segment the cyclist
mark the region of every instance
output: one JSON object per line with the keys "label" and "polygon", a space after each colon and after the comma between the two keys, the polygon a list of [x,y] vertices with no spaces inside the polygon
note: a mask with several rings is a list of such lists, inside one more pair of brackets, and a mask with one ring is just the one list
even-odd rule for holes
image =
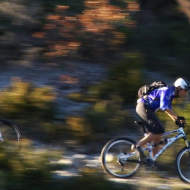
{"label": "cyclist", "polygon": [[[172,109],[172,104],[173,98],[183,97],[190,89],[190,83],[186,80],[182,78],[178,78],[174,83],[173,87],[168,87],[170,86],[160,88],[153,91],[145,97],[139,98],[137,101],[136,111],[138,115],[144,124],[148,131],[148,132],[147,136],[146,136],[137,143],[136,148],[140,155],[141,159],[145,159],[145,156],[141,148],[144,145],[149,142],[152,142],[156,144],[160,142],[162,134],[163,134],[165,130],[160,122],[160,121],[155,113],[158,109],[160,109],[168,115],[175,123],[180,122],[185,123],[185,118],[181,117],[178,116]],[[153,150],[153,157],[157,153],[159,149],[159,145],[157,145]]]}

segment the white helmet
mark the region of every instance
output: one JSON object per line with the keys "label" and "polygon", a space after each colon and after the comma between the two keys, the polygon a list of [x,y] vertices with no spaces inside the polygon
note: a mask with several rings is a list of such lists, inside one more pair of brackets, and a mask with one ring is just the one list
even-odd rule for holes
{"label": "white helmet", "polygon": [[190,90],[190,85],[188,81],[184,79],[180,78],[178,79],[174,82],[174,86],[177,87],[181,87],[181,88],[186,90]]}

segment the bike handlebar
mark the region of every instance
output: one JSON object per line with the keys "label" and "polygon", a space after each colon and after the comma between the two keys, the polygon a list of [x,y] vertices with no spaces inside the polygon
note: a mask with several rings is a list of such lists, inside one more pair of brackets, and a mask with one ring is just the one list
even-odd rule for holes
{"label": "bike handlebar", "polygon": [[179,128],[181,127],[184,128],[188,125],[185,123],[179,123],[177,124]]}

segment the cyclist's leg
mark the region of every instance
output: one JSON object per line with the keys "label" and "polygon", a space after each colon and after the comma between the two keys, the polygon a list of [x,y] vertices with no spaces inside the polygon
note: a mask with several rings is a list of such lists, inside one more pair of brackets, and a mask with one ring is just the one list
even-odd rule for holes
{"label": "cyclist's leg", "polygon": [[[152,142],[156,143],[160,142],[162,134],[155,134],[151,132],[149,132],[146,136],[137,143],[137,146],[142,146],[146,144],[147,143]],[[154,149],[156,150],[158,146],[157,145]]]}
{"label": "cyclist's leg", "polygon": [[162,134],[158,134],[157,137],[156,136],[154,141],[151,141],[155,144],[157,145],[152,149],[152,156],[154,157],[157,153],[159,150],[159,146],[160,148],[159,143],[161,140]]}
{"label": "cyclist's leg", "polygon": [[[161,140],[161,136],[164,132],[164,129],[155,113],[145,104],[143,103],[138,103],[137,108],[136,106],[136,111],[142,121],[149,132],[147,136],[146,136],[137,143],[137,146],[142,146],[149,142],[153,142],[152,141],[156,143],[157,141],[157,143]],[[156,146],[153,151],[153,155],[154,155],[158,152],[159,146]]]}

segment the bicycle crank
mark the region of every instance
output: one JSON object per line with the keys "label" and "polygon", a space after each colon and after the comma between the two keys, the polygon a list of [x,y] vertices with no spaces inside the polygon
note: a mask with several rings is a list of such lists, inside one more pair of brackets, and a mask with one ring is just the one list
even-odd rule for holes
{"label": "bicycle crank", "polygon": [[149,167],[153,167],[154,166],[154,162],[152,158],[148,157],[145,159],[145,164]]}
{"label": "bicycle crank", "polygon": [[124,171],[124,162],[126,161],[125,158],[126,153],[122,153],[118,155],[118,160],[117,161],[118,163],[121,167],[121,171]]}
{"label": "bicycle crank", "polygon": [[118,162],[118,163],[121,167],[121,171],[124,171],[124,165],[120,160],[116,162]]}

